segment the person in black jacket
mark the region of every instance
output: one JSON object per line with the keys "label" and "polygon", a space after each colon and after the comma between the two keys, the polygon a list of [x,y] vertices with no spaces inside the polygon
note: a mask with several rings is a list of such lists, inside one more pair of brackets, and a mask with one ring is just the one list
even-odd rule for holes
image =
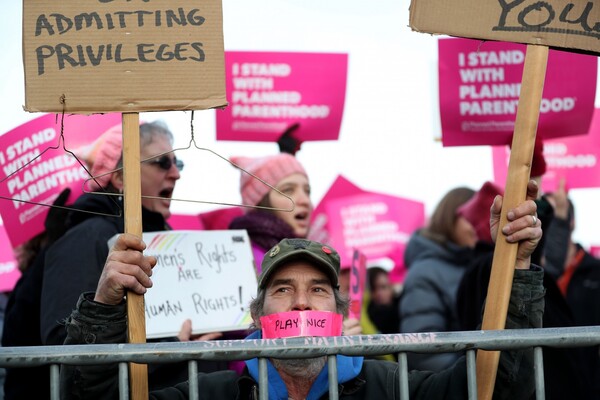
{"label": "person in black jacket", "polygon": [[[257,294],[250,306],[252,317],[258,330],[247,339],[261,339],[262,317],[285,312],[323,311],[344,314],[349,305],[339,292],[340,257],[334,249],[320,243],[299,238],[284,239],[268,251],[263,259]],[[127,290],[143,295],[152,286],[151,269],[156,263],[156,257],[142,255],[145,245],[137,236],[125,234],[119,236],[109,255],[95,293],[83,293],[67,323],[68,335],[65,344],[121,342],[126,338],[126,307],[124,296]],[[201,399],[255,399],[258,391],[267,390],[271,399],[306,398],[323,398],[327,393],[328,370],[326,356],[307,359],[268,359],[269,386],[265,388],[258,385],[258,360],[252,359],[246,362],[247,368],[240,378],[232,371],[197,375]],[[544,290],[541,285],[541,269],[530,265],[530,257],[541,237],[541,229],[535,213],[535,203],[529,200],[514,209],[514,217],[502,230],[505,240],[519,244],[507,324],[510,328],[539,328],[543,311]],[[337,374],[341,399],[399,399],[399,373],[397,363],[369,360],[358,357],[348,357],[337,355]],[[64,366],[61,370],[61,393],[67,398],[111,398],[117,396],[117,365],[92,367],[78,366]],[[410,399],[467,398],[465,357],[451,367],[438,373],[419,371],[409,373]],[[500,361],[495,388],[495,398],[508,399],[526,399],[533,391],[533,350],[503,351]],[[184,399],[189,397],[189,382],[182,383],[151,394],[152,399]],[[492,210],[494,221],[500,221],[501,199],[496,198]],[[527,195],[534,195],[538,187],[531,183]]]}

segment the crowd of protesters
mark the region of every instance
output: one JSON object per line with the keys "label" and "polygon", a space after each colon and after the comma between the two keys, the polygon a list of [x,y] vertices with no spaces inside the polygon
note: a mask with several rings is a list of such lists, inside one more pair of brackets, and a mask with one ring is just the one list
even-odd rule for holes
{"label": "crowd of protesters", "polygon": [[[478,191],[463,186],[449,191],[438,204],[425,226],[413,233],[404,255],[407,274],[402,285],[393,285],[385,268],[375,265],[369,268],[366,302],[361,320],[345,317],[342,334],[438,332],[479,329],[488,286],[495,240],[510,240],[519,243],[511,304],[518,304],[521,314],[509,313],[507,327],[519,328],[600,325],[600,262],[572,239],[575,223],[575,207],[569,199],[564,180],[555,193],[539,193],[535,179],[528,184],[526,201],[519,205],[497,239],[503,189],[487,181]],[[150,285],[149,270],[156,260],[142,255],[133,261],[126,255],[144,248],[139,238],[121,235],[109,252],[108,240],[124,231],[123,207],[122,142],[120,128],[112,128],[92,145],[76,153],[89,165],[94,193],[84,193],[71,206],[77,210],[50,209],[43,233],[16,249],[22,276],[8,299],[3,325],[2,346],[59,345],[65,343],[90,343],[77,332],[107,325],[107,331],[94,333],[94,343],[125,341],[123,319],[125,290],[144,293]],[[346,314],[348,303],[349,268],[341,263],[336,251],[327,245],[307,240],[313,210],[309,175],[295,155],[301,144],[294,136],[295,125],[280,137],[280,153],[258,157],[231,157],[230,161],[239,169],[242,213],[229,222],[228,229],[245,229],[249,234],[259,285],[252,307],[255,326],[260,329],[260,317],[271,312],[318,310]],[[173,136],[166,125],[156,122],[140,124],[142,216],[144,232],[169,230],[170,200],[184,164],[173,151]],[[544,349],[546,398],[600,399],[600,357],[598,347],[575,349]],[[409,354],[411,398],[444,398],[449,392],[461,399],[466,389],[463,354]],[[398,398],[397,371],[392,363],[338,355],[341,395],[350,398]],[[322,359],[269,361],[269,398],[319,398],[326,393],[327,368]],[[220,398],[250,398],[258,383],[255,359],[244,362],[201,362],[199,379],[206,399],[216,392]],[[103,398],[117,392],[112,369],[62,367],[61,378],[66,398]],[[498,396],[528,399],[533,390],[533,369],[530,350],[504,352],[500,364]],[[46,366],[29,369],[8,368],[4,387],[5,399],[49,398],[49,371]],[[149,383],[157,398],[186,398],[187,365],[165,367],[150,368]],[[223,335],[219,331],[195,337],[190,321],[185,321],[178,336],[169,340],[219,340]],[[539,152],[535,153],[531,177],[543,176],[546,166]],[[65,190],[54,204],[64,206],[70,193]],[[226,333],[225,338],[245,338],[250,332]],[[393,384],[385,384],[386,373],[396,377]],[[517,369],[512,361],[517,358],[524,360]],[[261,338],[259,329],[248,338]]]}

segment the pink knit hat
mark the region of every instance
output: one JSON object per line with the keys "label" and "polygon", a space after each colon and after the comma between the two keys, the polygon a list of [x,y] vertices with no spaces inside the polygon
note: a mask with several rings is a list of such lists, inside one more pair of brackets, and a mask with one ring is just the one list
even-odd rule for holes
{"label": "pink knit hat", "polygon": [[[122,125],[120,124],[110,128],[89,145],[75,152],[78,157],[83,159],[88,164],[91,174],[101,186],[103,188],[107,187],[112,174],[102,175],[117,168],[118,161],[121,157],[122,147]],[[94,190],[99,190],[98,185],[92,179],[87,185]]]}
{"label": "pink knit hat", "polygon": [[457,209],[457,215],[463,217],[472,224],[475,229],[478,236],[479,240],[485,241],[489,243],[493,242],[491,237],[489,220],[490,216],[490,211],[494,198],[498,195],[503,193],[502,189],[490,181],[484,183],[478,192],[469,200]]}
{"label": "pink knit hat", "polygon": [[[253,174],[274,187],[283,179],[295,173],[300,173],[307,176],[306,171],[295,157],[289,154],[281,153],[276,155],[257,158],[235,156],[230,158],[230,161],[247,171]],[[242,198],[243,205],[257,205],[268,194],[271,189],[267,186],[252,176],[242,171],[240,179],[240,190]]]}

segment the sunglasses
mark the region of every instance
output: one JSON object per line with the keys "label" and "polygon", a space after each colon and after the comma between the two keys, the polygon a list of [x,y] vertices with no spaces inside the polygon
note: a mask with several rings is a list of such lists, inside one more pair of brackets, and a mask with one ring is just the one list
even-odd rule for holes
{"label": "sunglasses", "polygon": [[151,164],[157,165],[159,168],[165,171],[169,171],[174,164],[178,171],[182,171],[184,167],[184,164],[182,160],[178,160],[175,156],[173,159],[166,155],[159,158],[148,162]]}

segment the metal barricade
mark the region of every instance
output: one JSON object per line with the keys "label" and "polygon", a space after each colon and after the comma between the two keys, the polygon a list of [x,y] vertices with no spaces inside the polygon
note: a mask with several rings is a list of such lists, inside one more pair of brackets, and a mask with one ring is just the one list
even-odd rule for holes
{"label": "metal barricade", "polygon": [[[475,376],[476,364],[475,350],[505,350],[534,348],[536,396],[538,400],[544,399],[545,394],[543,368],[542,347],[570,348],[600,345],[600,326],[586,327],[552,328],[508,330],[374,335],[275,339],[226,340],[199,342],[176,342],[137,344],[109,344],[21,347],[0,347],[0,367],[33,367],[51,364],[51,399],[59,400],[59,365],[92,365],[119,364],[119,389],[120,399],[128,399],[129,392],[127,363],[164,363],[178,361],[188,361],[190,377],[197,374],[197,360],[245,360],[253,358],[259,358],[259,387],[267,387],[267,358],[293,359],[326,356],[329,369],[329,399],[338,399],[336,355],[357,356],[374,356],[388,354],[398,354],[400,399],[408,400],[408,376],[406,352],[427,353],[466,352],[469,399],[477,399],[477,389]],[[200,390],[195,379],[190,379],[190,399],[197,399]],[[268,390],[260,390],[260,400],[268,400]]]}

